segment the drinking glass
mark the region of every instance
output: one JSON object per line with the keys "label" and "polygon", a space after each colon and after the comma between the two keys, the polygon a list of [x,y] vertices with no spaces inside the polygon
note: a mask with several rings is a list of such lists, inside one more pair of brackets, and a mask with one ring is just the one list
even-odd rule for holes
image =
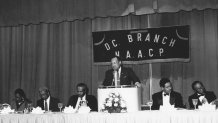
{"label": "drinking glass", "polygon": [[0,105],[0,110],[4,109],[3,108],[3,105],[1,103]]}
{"label": "drinking glass", "polygon": [[152,104],[153,106],[153,101],[151,100],[150,99],[147,103],[147,106],[148,104],[150,111],[151,109]]}
{"label": "drinking glass", "polygon": [[192,99],[192,102],[194,106],[195,111],[196,110],[196,106],[198,102],[198,99]]}
{"label": "drinking glass", "polygon": [[58,108],[60,109],[60,113],[63,106],[63,103],[58,103]]}
{"label": "drinking glass", "polygon": [[32,103],[29,103],[27,104],[28,112],[31,112],[33,108],[33,107]]}

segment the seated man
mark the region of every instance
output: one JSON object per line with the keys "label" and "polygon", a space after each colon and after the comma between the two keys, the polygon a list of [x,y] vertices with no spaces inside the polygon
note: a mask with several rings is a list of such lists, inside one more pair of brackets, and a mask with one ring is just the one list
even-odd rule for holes
{"label": "seated man", "polygon": [[48,88],[44,87],[40,87],[39,90],[39,92],[41,99],[37,101],[37,106],[41,107],[43,109],[41,110],[50,111],[59,111],[58,106],[59,101],[60,103],[59,99],[55,98],[50,95],[50,90],[49,92]]}
{"label": "seated man", "polygon": [[194,108],[194,106],[192,102],[192,99],[198,99],[198,104],[197,102],[196,108],[198,108],[198,106],[203,104],[206,103],[210,103],[216,100],[216,96],[215,96],[214,92],[210,91],[206,91],[206,90],[202,82],[198,81],[194,81],[192,84],[192,88],[194,92],[195,93],[190,96],[189,97],[188,99],[190,108]]}
{"label": "seated man", "polygon": [[68,106],[70,105],[74,107],[76,109],[78,109],[81,104],[81,101],[83,101],[87,102],[87,106],[89,106],[92,112],[93,111],[97,111],[98,106],[97,105],[97,98],[96,100],[95,96],[91,95],[88,95],[88,89],[87,85],[83,83],[79,83],[79,85],[78,83],[76,87],[77,89],[77,95],[75,95],[71,96],[68,102]]}
{"label": "seated man", "polygon": [[162,105],[173,105],[177,108],[184,108],[182,97],[180,93],[173,91],[172,85],[169,79],[167,78],[162,78],[159,83],[162,90],[162,91],[156,93],[152,95],[153,104],[151,108],[153,109],[151,110],[159,110],[161,104]]}
{"label": "seated man", "polygon": [[141,86],[139,78],[138,78],[132,70],[133,69],[123,67],[122,64],[122,63],[121,59],[117,56],[116,56],[111,59],[111,63],[112,69],[108,70],[105,74],[105,78],[103,82],[103,86],[112,86],[127,85],[131,85],[132,83],[139,87]]}

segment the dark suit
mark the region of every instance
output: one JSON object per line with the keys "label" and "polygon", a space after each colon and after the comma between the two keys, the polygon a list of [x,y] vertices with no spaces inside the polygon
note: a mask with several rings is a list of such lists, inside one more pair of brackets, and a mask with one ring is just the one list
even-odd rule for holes
{"label": "dark suit", "polygon": [[[133,69],[122,67],[121,66],[120,81],[120,85],[131,85],[131,83],[132,81],[134,85],[135,83],[136,82],[140,82],[139,78],[138,78],[132,70]],[[114,75],[113,74],[114,70],[113,69],[109,69],[111,70],[106,71],[105,76],[105,80],[104,78],[103,85],[106,86],[113,86],[114,84],[113,79]]]}
{"label": "dark suit", "polygon": [[[197,93],[192,94],[194,95],[189,96],[189,98],[188,99],[190,108],[194,108],[194,106],[192,102],[192,99],[198,99],[198,102],[196,107],[197,109],[199,105],[203,105],[202,104],[199,99],[199,97]],[[216,99],[216,97],[214,93],[215,92],[207,91],[205,93],[205,98],[207,99],[208,103],[210,103]]]}
{"label": "dark suit", "polygon": [[[86,98],[87,104],[91,109],[91,111],[97,111],[98,107],[97,109],[98,106],[97,105],[97,100],[95,96],[91,95],[86,95]],[[71,96],[68,102],[68,107],[70,105],[74,107],[75,109],[78,98],[78,95],[74,95],[72,96]]]}
{"label": "dark suit", "polygon": [[[171,91],[170,96],[170,103],[171,105],[175,105],[176,108],[184,108],[182,97],[180,93],[173,91]],[[158,92],[152,95],[153,104],[151,108],[153,109],[151,110],[159,110],[161,104],[162,106],[163,104],[163,102],[162,91],[160,92]]]}
{"label": "dark suit", "polygon": [[[49,110],[54,111],[59,111],[58,104],[60,101],[59,99],[52,97],[50,97]],[[43,111],[44,109],[44,101],[45,100],[41,99],[37,101],[37,106],[41,107]]]}

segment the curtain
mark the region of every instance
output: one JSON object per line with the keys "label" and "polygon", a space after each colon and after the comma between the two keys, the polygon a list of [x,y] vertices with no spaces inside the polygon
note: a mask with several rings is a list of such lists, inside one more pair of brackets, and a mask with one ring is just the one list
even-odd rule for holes
{"label": "curtain", "polygon": [[[214,91],[218,97],[217,83],[218,67],[218,45],[217,41],[218,35],[218,11],[213,9],[208,9],[206,10],[181,11],[174,13],[159,13],[144,15],[135,15],[131,14],[126,16],[114,17],[109,17],[59,22],[61,23],[44,23],[4,27],[0,27],[0,103],[6,102],[9,103],[14,96],[13,93],[16,88],[22,88],[30,99],[35,103],[38,98],[39,100],[38,89],[41,86],[47,86],[50,90],[52,95],[60,99],[65,104],[66,104],[70,95],[75,94],[76,84],[82,82],[86,83],[89,88],[89,93],[97,96],[97,89],[104,79],[104,74],[106,70],[110,69],[110,66],[97,65],[93,65],[92,39],[92,32],[95,31],[121,30],[130,29],[138,29],[178,25],[190,25],[190,62],[185,63],[181,62],[159,63],[154,63],[150,64],[152,72],[152,87],[151,94],[160,91],[159,80],[163,77],[169,77],[173,84],[174,90],[180,92],[182,95],[185,103],[187,103],[188,96],[193,93],[191,87],[191,83],[195,80],[199,80],[203,82],[207,90]],[[150,98],[149,81],[149,64],[135,64],[133,65],[123,65],[127,67],[131,67],[138,76],[142,84],[142,105]]]}
{"label": "curtain", "polygon": [[[91,49],[91,20],[84,20],[86,21],[66,22],[55,24],[44,24],[12,27],[1,28],[0,34],[1,54],[1,66],[1,102],[9,102],[14,96],[13,92],[16,88],[20,88],[24,89],[28,96],[35,102],[39,98],[38,93],[38,88],[42,86],[46,86],[50,89],[52,96],[58,97],[66,103],[70,95],[75,93],[76,84],[81,82],[85,82],[89,87],[91,84],[91,78],[92,80],[91,71],[92,58]],[[92,91],[92,88],[89,89]]]}
{"label": "curtain", "polygon": [[191,61],[187,63],[166,63],[162,64],[161,68],[161,72],[163,76],[169,76],[173,82],[175,90],[180,90],[183,95],[184,99],[187,101],[188,96],[192,93],[191,85],[193,81],[198,80],[203,82],[207,90],[211,90],[215,92],[218,97],[217,87],[218,85],[217,80],[218,64],[217,57],[218,53],[217,50],[218,46],[217,37],[218,32],[217,10],[213,10],[209,9],[211,10],[199,11],[195,10],[191,12],[185,12],[183,11],[178,13],[170,14],[161,14],[161,21],[162,25],[168,26],[173,24],[176,25],[186,25],[186,24],[190,25],[190,33],[191,43],[190,41],[191,49]]}
{"label": "curtain", "polygon": [[209,8],[212,9],[218,9],[218,0],[16,0],[18,1],[10,0],[0,0],[0,26],[13,26],[21,24],[27,25],[28,24],[39,24],[40,22],[49,23],[56,23],[64,21],[73,21],[78,19],[83,20],[87,18],[105,17],[112,16],[125,16],[129,14],[134,14],[138,15],[147,14],[151,14],[156,12],[160,13],[167,12],[177,12],[181,10],[190,11],[194,9],[201,10]]}

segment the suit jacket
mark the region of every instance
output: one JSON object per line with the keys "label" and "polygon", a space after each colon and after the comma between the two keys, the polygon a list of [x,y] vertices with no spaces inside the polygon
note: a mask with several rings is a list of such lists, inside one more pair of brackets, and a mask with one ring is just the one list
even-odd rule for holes
{"label": "suit jacket", "polygon": [[[53,111],[51,112],[58,111],[59,111],[58,104],[60,101],[59,99],[55,98],[50,96],[49,110]],[[41,99],[37,101],[37,106],[41,107],[43,111],[44,109],[44,101],[45,100]]]}
{"label": "suit jacket", "polygon": [[[198,99],[198,102],[196,106],[197,109],[199,105],[203,105],[202,104],[199,99],[199,97],[197,93],[192,94],[191,97],[190,95],[188,99],[190,108],[194,108],[194,106],[192,102],[192,99]],[[206,91],[205,94],[205,98],[207,99],[208,103],[210,103],[216,99],[216,97],[214,93],[215,92],[210,91]]]}
{"label": "suit jacket", "polygon": [[[88,105],[90,107],[91,111],[97,111],[98,109],[97,102],[97,98],[96,100],[95,96],[91,95],[86,95],[87,106]],[[74,95],[72,96],[71,96],[68,102],[68,107],[70,105],[74,107],[75,109],[78,98],[78,95]]]}
{"label": "suit jacket", "polygon": [[[170,104],[172,105],[174,104],[176,108],[184,108],[183,101],[181,94],[177,92],[173,91],[171,91],[170,96]],[[161,104],[162,106],[163,104],[163,102],[162,91],[160,92],[158,92],[152,95],[153,104],[151,108],[153,109],[151,110],[159,110]]]}
{"label": "suit jacket", "polygon": [[[133,69],[122,67],[121,66],[120,80],[120,84],[123,85],[131,85],[131,83],[132,81],[134,85],[135,83],[136,82],[140,82],[139,78],[138,78],[132,70]],[[107,71],[106,70],[105,76],[105,80],[104,78],[103,85],[106,86],[111,86],[115,85],[113,81],[113,71],[115,70],[111,69]]]}

